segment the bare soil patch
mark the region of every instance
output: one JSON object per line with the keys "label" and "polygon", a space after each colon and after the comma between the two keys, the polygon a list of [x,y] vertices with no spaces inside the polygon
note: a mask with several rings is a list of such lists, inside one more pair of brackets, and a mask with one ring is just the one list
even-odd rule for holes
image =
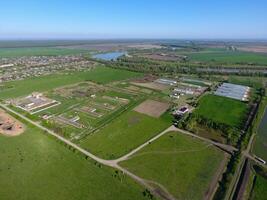
{"label": "bare soil patch", "polygon": [[16,136],[22,134],[24,132],[25,128],[23,124],[14,118],[4,111],[5,110],[0,109],[0,134],[2,134],[6,136]]}
{"label": "bare soil patch", "polygon": [[152,82],[156,80],[157,78],[158,80],[158,77],[150,74],[146,74],[145,76],[133,79],[133,82],[139,83],[143,83]]}
{"label": "bare soil patch", "polygon": [[136,107],[135,106],[134,111],[144,114],[148,115],[149,116],[158,118],[159,117],[169,108],[169,104],[167,103],[151,100],[147,100],[145,101]]}
{"label": "bare soil patch", "polygon": [[168,89],[170,86],[168,85],[163,84],[155,82],[139,83],[135,83],[136,82],[132,83],[132,84],[143,87],[155,90],[159,90],[160,91]]}
{"label": "bare soil patch", "polygon": [[238,50],[250,52],[261,53],[267,53],[267,46],[249,46],[247,47],[237,47]]}

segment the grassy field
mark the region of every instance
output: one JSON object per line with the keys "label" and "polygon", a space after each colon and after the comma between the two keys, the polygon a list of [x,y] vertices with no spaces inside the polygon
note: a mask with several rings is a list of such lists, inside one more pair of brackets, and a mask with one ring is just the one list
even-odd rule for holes
{"label": "grassy field", "polygon": [[31,92],[36,91],[41,92],[53,89],[57,87],[60,87],[65,85],[72,84],[84,81],[92,81],[103,84],[111,82],[135,77],[142,76],[142,73],[131,72],[127,71],[103,67],[97,67],[90,71],[80,72],[76,72],[65,74],[56,74],[45,76],[32,78],[19,81],[14,81],[3,83],[0,89],[0,98],[3,99],[12,98],[30,94]]}
{"label": "grassy field", "polygon": [[258,120],[256,123],[257,128],[256,126],[257,132],[256,139],[253,146],[253,152],[258,156],[265,160],[267,160],[267,138],[267,132],[266,134],[267,126],[267,100],[266,98],[262,100],[262,103],[259,109],[258,114],[260,116],[257,116]]}
{"label": "grassy field", "polygon": [[88,136],[85,140],[81,141],[81,146],[87,149],[91,152],[101,157],[108,159],[113,159],[123,155],[140,145],[169,126],[171,121],[163,119],[164,117],[158,119],[150,117],[149,116],[132,111],[123,114],[117,118],[117,119],[98,131]]}
{"label": "grassy field", "polygon": [[113,169],[98,165],[91,160],[87,160],[78,154],[76,154],[60,143],[54,138],[49,137],[40,132],[42,131],[28,124],[26,132],[19,136],[15,137],[5,137],[0,135],[0,189],[1,199],[10,200],[18,199],[23,200],[67,200],[78,200],[106,200],[147,199],[143,195],[144,188],[142,188],[130,179],[121,174],[117,174]]}
{"label": "grassy field", "polygon": [[43,47],[27,47],[25,48],[0,48],[0,58],[3,57],[12,57],[31,56],[51,56],[66,55],[70,55],[84,53],[88,52],[89,51],[74,49],[66,49]]}
{"label": "grassy field", "polygon": [[240,127],[242,123],[242,121],[247,111],[247,106],[245,103],[235,100],[229,98],[212,95],[209,94],[202,97],[199,101],[199,105],[195,111],[196,114],[212,120],[215,122],[221,123],[234,127]]}
{"label": "grassy field", "polygon": [[194,138],[189,137],[176,132],[170,132],[163,136],[134,155],[129,160],[121,162],[121,166],[125,167],[134,173],[148,180],[154,181],[162,185],[174,196],[178,199],[187,199],[194,200],[203,199],[204,196],[209,187],[209,185],[224,156],[222,152]]}
{"label": "grassy field", "polygon": [[253,53],[236,51],[237,52],[223,50],[217,51],[212,51],[208,51],[189,53],[186,55],[190,57],[188,58],[193,61],[208,62],[222,63],[231,64],[247,64],[266,65],[267,63],[267,56],[262,54]]}
{"label": "grassy field", "polygon": [[257,175],[254,187],[253,188],[251,199],[252,200],[266,200],[267,194],[267,179],[259,175]]}
{"label": "grassy field", "polygon": [[229,76],[228,81],[231,83],[237,84],[244,85],[251,87],[258,88],[263,87],[265,83],[267,80],[267,78],[265,77],[251,77],[247,76],[249,77],[243,76]]}

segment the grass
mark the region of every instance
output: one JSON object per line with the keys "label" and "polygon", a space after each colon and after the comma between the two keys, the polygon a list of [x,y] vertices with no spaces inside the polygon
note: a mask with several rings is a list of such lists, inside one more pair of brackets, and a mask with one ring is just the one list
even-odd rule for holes
{"label": "grass", "polygon": [[127,169],[145,179],[157,182],[162,185],[177,199],[188,199],[192,200],[199,199],[203,199],[205,193],[208,189],[211,181],[223,157],[223,153],[213,147],[208,147],[206,143],[191,137],[183,135],[177,132],[169,132],[134,155],[128,160],[121,162],[120,165],[127,168]]}
{"label": "grass", "polygon": [[258,156],[263,159],[267,161],[267,153],[266,148],[267,142],[267,136],[266,132],[267,128],[267,99],[265,98],[263,98],[262,102],[259,108],[258,115],[256,119],[257,120],[255,124],[256,124],[257,133],[256,138],[256,139],[253,145],[253,152]]}
{"label": "grass", "polygon": [[266,65],[267,63],[267,56],[262,54],[247,52],[235,51],[237,52],[223,50],[217,51],[212,51],[207,51],[191,53],[185,54],[188,56],[190,60],[194,61],[207,62],[221,63],[232,64],[249,64],[262,65]]}
{"label": "grass", "polygon": [[164,117],[159,119],[150,117],[149,116],[132,111],[123,114],[107,125],[98,131],[86,137],[85,140],[81,141],[81,146],[87,149],[91,152],[97,155],[106,159],[114,159],[125,154],[143,143],[163,130],[169,126],[170,122]]}
{"label": "grass", "polygon": [[13,57],[32,56],[51,56],[66,55],[70,55],[84,53],[85,53],[89,51],[74,49],[64,49],[48,47],[27,47],[25,48],[0,48],[0,58],[3,57]]}
{"label": "grass", "polygon": [[196,114],[204,117],[218,123],[222,123],[233,127],[237,127],[240,128],[242,124],[244,116],[246,115],[247,109],[247,105],[244,103],[239,101],[224,97],[209,94],[204,96],[199,100],[199,105],[195,111]]}
{"label": "grass", "polygon": [[46,199],[55,200],[77,200],[75,199],[84,200],[106,200],[146,199],[141,192],[145,191],[131,179],[125,176],[120,173],[116,173],[114,169],[108,168],[86,159],[80,155],[73,152],[63,145],[56,141],[56,139],[45,135],[37,128],[27,124],[27,130],[22,135],[15,137],[5,137],[0,134],[0,155],[1,159],[0,164],[0,189],[1,199],[10,200],[16,199],[25,200],[48,200]]}
{"label": "grass", "polygon": [[265,200],[267,196],[267,179],[259,175],[257,175],[256,178],[255,184],[253,188],[252,197],[251,199],[254,200]]}
{"label": "grass", "polygon": [[69,84],[73,84],[84,81],[92,81],[103,84],[109,83],[109,82],[121,80],[135,77],[142,76],[142,73],[131,72],[123,70],[115,69],[104,67],[99,66],[89,71],[81,72],[75,72],[66,74],[54,74],[45,76],[26,79],[24,80],[7,82],[2,84],[2,87],[0,91],[0,98],[3,99],[12,98],[30,94],[31,92],[36,91],[41,92],[49,90]]}
{"label": "grass", "polygon": [[251,87],[258,88],[264,87],[264,85],[267,80],[267,78],[263,77],[252,77],[246,76],[248,77],[240,76],[229,76],[228,81],[231,83],[237,84],[244,85]]}

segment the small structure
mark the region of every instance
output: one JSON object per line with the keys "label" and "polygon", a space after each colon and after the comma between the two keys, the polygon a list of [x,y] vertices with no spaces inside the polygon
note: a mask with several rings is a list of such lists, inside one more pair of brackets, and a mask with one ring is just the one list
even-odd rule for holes
{"label": "small structure", "polygon": [[189,110],[190,109],[186,106],[185,106],[181,107],[181,108],[174,111],[173,114],[174,115],[179,115],[180,116],[186,114]]}
{"label": "small structure", "polygon": [[177,92],[186,94],[190,95],[194,95],[194,91],[190,88],[186,89],[178,88],[174,88],[174,91]]}
{"label": "small structure", "polygon": [[17,99],[12,101],[12,102],[15,106],[28,112],[32,114],[33,114],[55,106],[61,103],[55,100],[45,97],[42,93],[34,92],[32,94],[23,98]]}
{"label": "small structure", "polygon": [[180,94],[178,93],[173,93],[169,95],[171,98],[178,99],[180,98]]}

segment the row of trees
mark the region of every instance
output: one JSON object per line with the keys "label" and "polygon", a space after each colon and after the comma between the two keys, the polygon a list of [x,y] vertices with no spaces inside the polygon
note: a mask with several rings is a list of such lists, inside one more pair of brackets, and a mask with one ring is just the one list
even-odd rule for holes
{"label": "row of trees", "polygon": [[[146,58],[134,56],[135,57],[122,57],[116,61],[97,61],[99,62],[113,68],[117,68],[147,73],[153,73],[155,74],[160,73],[164,73],[173,74],[182,73],[186,74],[186,73],[202,75],[218,74],[225,75],[231,74],[231,75],[254,76],[267,76],[267,74],[264,74],[261,70],[257,71],[256,69],[245,66],[245,67],[240,66],[236,67],[230,66],[228,67],[224,65],[218,65],[214,66],[214,64],[204,63],[185,62],[175,61],[166,61],[154,60]],[[259,68],[262,69],[264,68]]]}
{"label": "row of trees", "polygon": [[215,122],[214,120],[206,118],[201,115],[196,114],[194,113],[189,114],[189,115],[182,119],[178,125],[181,128],[186,129],[190,129],[190,126],[195,124],[196,123],[207,128],[211,128],[216,130],[220,130],[220,131],[227,140],[227,143],[230,144],[235,144],[240,136],[240,130],[239,130],[236,128],[230,126],[223,123]]}

